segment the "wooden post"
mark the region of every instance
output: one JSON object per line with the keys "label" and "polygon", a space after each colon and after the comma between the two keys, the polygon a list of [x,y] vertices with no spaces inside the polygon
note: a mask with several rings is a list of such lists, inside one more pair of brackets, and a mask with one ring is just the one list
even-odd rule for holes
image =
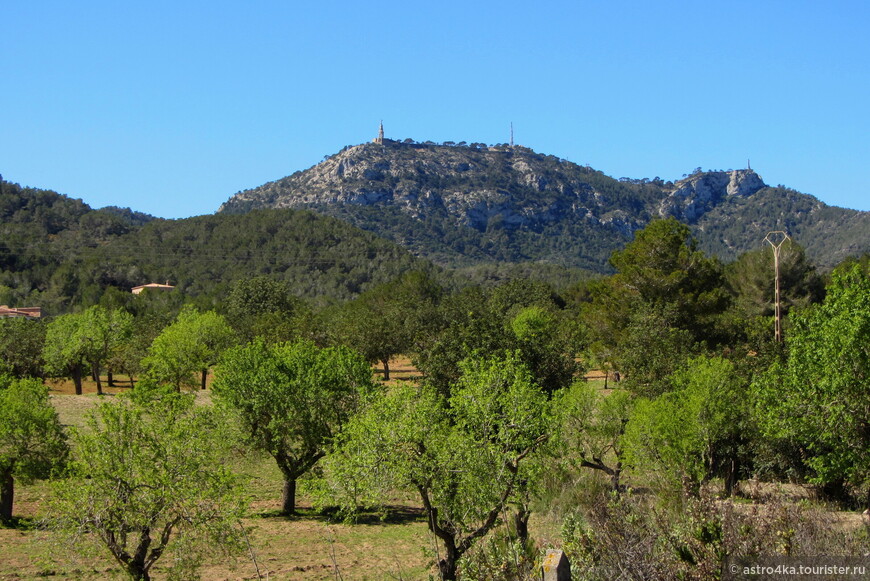
{"label": "wooden post", "polygon": [[542,564],[543,581],[571,581],[571,577],[570,564],[567,558],[561,550],[549,549]]}

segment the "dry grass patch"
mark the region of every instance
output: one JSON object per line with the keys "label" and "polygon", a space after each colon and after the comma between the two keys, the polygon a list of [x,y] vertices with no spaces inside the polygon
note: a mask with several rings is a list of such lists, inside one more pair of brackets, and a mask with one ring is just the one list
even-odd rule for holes
{"label": "dry grass patch", "polygon": [[[389,360],[390,378],[388,384],[393,384],[399,381],[416,381],[422,378],[422,374],[412,363],[409,357],[404,356],[400,356]],[[384,370],[382,366],[377,365],[373,367],[373,371],[383,380]]]}
{"label": "dry grass patch", "polygon": [[[272,457],[251,453],[227,458],[227,462],[246,479],[246,492],[250,497],[250,516],[240,523],[247,529],[256,563],[249,559],[223,559],[207,564],[201,571],[203,579],[258,579],[257,568],[262,579],[281,580],[335,580],[427,579],[430,571],[432,539],[419,508],[399,505],[384,522],[373,516],[353,525],[334,522],[314,512],[305,496],[300,496],[299,506],[302,516],[290,518],[279,516],[282,478]],[[19,528],[0,528],[0,580],[49,578],[87,581],[101,579],[123,578],[122,571],[106,552],[91,558],[75,558],[52,550],[48,533],[36,529],[49,491],[48,483],[38,482],[31,485],[16,486],[15,515],[19,520]],[[51,401],[66,426],[83,426],[87,412],[101,401],[94,391],[82,396],[72,395],[62,386],[52,391]],[[154,571],[153,579],[167,579],[167,570],[158,562]],[[210,401],[210,392],[197,391],[197,400],[206,406]],[[167,565],[172,555],[166,555]]]}

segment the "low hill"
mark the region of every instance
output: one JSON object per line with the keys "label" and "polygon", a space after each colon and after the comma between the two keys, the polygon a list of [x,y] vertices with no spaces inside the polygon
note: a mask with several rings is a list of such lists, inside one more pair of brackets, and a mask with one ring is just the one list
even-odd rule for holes
{"label": "low hill", "polygon": [[[632,239],[633,233],[656,217],[673,216],[692,226],[702,246],[726,260],[757,246],[769,230],[787,229],[806,249],[811,258],[824,267],[831,267],[846,255],[870,251],[870,213],[827,206],[811,196],[783,188],[769,188],[754,170],[697,171],[679,181],[614,179],[598,171],[522,147],[384,141],[345,148],[314,167],[234,195],[220,207],[220,213],[241,213],[262,208],[307,208],[345,220],[361,228],[376,232],[438,263],[455,267],[479,263],[538,261],[605,272],[610,254]],[[834,226],[848,224],[846,230]]]}
{"label": "low hill", "polygon": [[199,297],[206,302],[221,297],[237,279],[263,274],[288,282],[299,296],[325,301],[351,298],[370,286],[387,281],[410,269],[433,270],[432,263],[416,258],[400,246],[335,219],[302,210],[252,212],[243,216],[213,215],[177,220],[156,219],[131,210],[114,208],[93,211],[87,204],[52,191],[21,187],[16,184],[0,181],[0,303],[16,306],[41,305],[50,315],[98,302],[107,289],[113,287],[123,292],[143,283],[169,281],[189,297]]}
{"label": "low hill", "polygon": [[409,270],[433,270],[432,263],[414,257],[405,249],[373,234],[351,227],[336,219],[307,211],[286,209],[277,211],[255,211],[242,216],[209,215],[177,220],[162,220],[149,223],[136,232],[120,238],[117,243],[94,254],[106,266],[98,271],[98,277],[122,288],[147,281],[169,280],[183,291],[195,295],[224,293],[237,279],[265,275],[287,282],[298,296],[325,300],[351,298],[373,285],[386,282]]}

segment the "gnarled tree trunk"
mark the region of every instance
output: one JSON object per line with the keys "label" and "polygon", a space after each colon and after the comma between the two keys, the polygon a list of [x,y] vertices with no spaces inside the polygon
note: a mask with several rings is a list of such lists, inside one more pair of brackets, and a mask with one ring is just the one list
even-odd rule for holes
{"label": "gnarled tree trunk", "polygon": [[11,468],[0,473],[0,522],[7,522],[12,519],[12,515],[14,492],[14,481]]}
{"label": "gnarled tree trunk", "polygon": [[82,386],[82,365],[75,365],[71,370],[71,377],[73,381],[75,387],[75,391],[76,395],[80,395],[83,393]]}
{"label": "gnarled tree trunk", "polygon": [[528,524],[530,516],[530,512],[528,511],[527,506],[524,505],[519,507],[517,511],[514,515],[514,521],[515,531],[517,538],[521,543],[526,544],[529,539],[529,535]]}
{"label": "gnarled tree trunk", "polygon": [[92,375],[95,381],[98,395],[103,395],[101,380],[100,375],[100,367],[96,364],[92,366]]}
{"label": "gnarled tree trunk", "polygon": [[296,500],[296,478],[285,478],[283,486],[282,503],[282,513],[286,515],[294,515],[296,512],[295,508]]}

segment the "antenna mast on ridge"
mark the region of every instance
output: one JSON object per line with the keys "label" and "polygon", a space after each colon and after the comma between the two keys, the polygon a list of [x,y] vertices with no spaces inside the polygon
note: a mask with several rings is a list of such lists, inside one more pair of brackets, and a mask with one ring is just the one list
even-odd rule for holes
{"label": "antenna mast on ridge", "polygon": [[511,121],[510,128],[510,147],[513,148],[514,146],[514,135],[513,124]]}

